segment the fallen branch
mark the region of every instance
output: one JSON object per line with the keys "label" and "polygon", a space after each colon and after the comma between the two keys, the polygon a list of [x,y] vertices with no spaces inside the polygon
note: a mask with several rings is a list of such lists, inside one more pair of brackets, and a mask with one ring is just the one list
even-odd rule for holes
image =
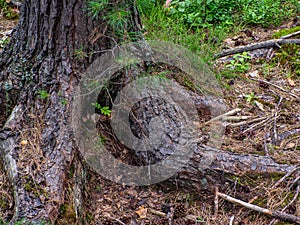
{"label": "fallen branch", "polygon": [[286,178],[290,176],[294,173],[300,169],[297,167],[295,167],[295,168],[291,170],[287,173],[280,179],[274,184],[272,188],[275,188],[281,184]]}
{"label": "fallen branch", "polygon": [[280,39],[287,39],[291,37],[293,37],[299,35],[300,35],[300,31],[299,31],[292,33],[281,37]]}
{"label": "fallen branch", "polygon": [[299,224],[300,224],[300,218],[294,215],[289,214],[278,211],[275,211],[263,208],[256,205],[251,204],[240,200],[227,195],[219,192],[217,192],[217,195],[230,202],[239,204],[249,209],[265,214],[272,216],[276,218],[281,219],[285,221],[293,222]]}
{"label": "fallen branch", "polygon": [[241,109],[239,108],[235,108],[237,109],[234,109],[221,115],[215,117],[205,123],[205,125],[206,125],[219,120],[223,120],[224,117],[229,116],[235,115],[237,113],[241,111]]}
{"label": "fallen branch", "polygon": [[227,125],[231,127],[232,127],[232,128],[241,126],[251,124],[257,122],[259,122],[266,119],[266,117],[258,117],[260,118],[255,118],[251,120],[244,121],[236,123],[231,123]]}
{"label": "fallen branch", "polygon": [[217,186],[215,188],[214,203],[214,216],[217,216],[218,212],[218,204],[219,206],[218,200],[218,196],[219,190]]}
{"label": "fallen branch", "polygon": [[149,212],[151,213],[162,217],[166,217],[168,215],[166,213],[159,211],[158,211],[154,209],[151,209],[150,207]]}
{"label": "fallen branch", "polygon": [[250,51],[258,49],[276,47],[280,47],[280,45],[289,44],[296,44],[300,45],[300,39],[286,39],[280,38],[282,39],[274,39],[262,42],[250,44],[245,46],[241,46],[223,51],[216,55],[215,54],[215,58],[220,58],[226,56],[244,52]]}
{"label": "fallen branch", "polygon": [[234,216],[231,216],[230,220],[229,225],[233,225],[234,223]]}

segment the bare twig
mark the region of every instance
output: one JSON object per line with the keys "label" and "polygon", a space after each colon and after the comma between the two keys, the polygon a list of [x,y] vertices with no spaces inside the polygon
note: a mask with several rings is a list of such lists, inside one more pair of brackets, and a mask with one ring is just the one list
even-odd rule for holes
{"label": "bare twig", "polygon": [[255,124],[242,132],[242,134],[244,134],[248,132],[250,130],[252,130],[257,127],[269,121],[272,117],[269,117],[267,118],[256,124]]}
{"label": "bare twig", "polygon": [[120,220],[116,218],[112,217],[108,215],[109,218],[116,221],[117,222],[122,225],[127,225],[124,223]]}
{"label": "bare twig", "polygon": [[174,207],[171,207],[170,212],[168,214],[168,225],[172,225],[173,223],[174,211]]}
{"label": "bare twig", "polygon": [[166,213],[152,209],[150,207],[149,212],[151,213],[162,217],[166,217],[168,215]]}
{"label": "bare twig", "polygon": [[299,167],[295,167],[295,168],[291,170],[287,173],[280,179],[274,184],[272,188],[275,188],[281,184],[286,178],[290,176],[294,173],[299,170]]}
{"label": "bare twig", "polygon": [[270,48],[267,53],[266,59],[268,60],[272,58],[274,54],[273,48]]}
{"label": "bare twig", "polygon": [[300,189],[300,185],[298,185],[296,189],[296,192],[292,200],[284,207],[282,211],[285,211],[289,206],[290,208],[290,205],[294,203],[298,197],[299,195]]}
{"label": "bare twig", "polygon": [[230,220],[229,225],[233,225],[234,223],[233,224],[234,220],[234,216],[235,215],[231,216]]}
{"label": "bare twig", "polygon": [[289,91],[284,89],[284,88],[281,87],[268,81],[255,78],[251,77],[250,78],[250,79],[256,81],[264,83],[272,86],[275,87],[280,90],[288,94],[297,99],[300,99],[300,96],[297,95],[292,93],[292,92]]}
{"label": "bare twig", "polygon": [[300,177],[299,175],[298,177],[295,177],[297,178],[293,181],[292,186],[293,186],[297,183],[299,183]]}
{"label": "bare twig", "polygon": [[300,39],[273,39],[271,40],[265,41],[263,42],[250,44],[245,46],[241,46],[223,51],[216,55],[215,54],[215,58],[220,58],[229,55],[250,51],[263,48],[280,47],[280,45],[287,44],[300,44]]}
{"label": "bare twig", "polygon": [[260,118],[255,118],[251,120],[247,121],[244,121],[237,123],[228,124],[228,126],[233,127],[237,127],[242,126],[247,124],[251,124],[257,122],[259,122],[267,118],[265,117],[258,117]]}
{"label": "bare twig", "polygon": [[272,216],[276,218],[281,219],[285,221],[293,222],[299,224],[300,224],[300,218],[294,215],[283,213],[284,212],[275,211],[263,208],[256,205],[251,204],[240,200],[227,195],[223,193],[218,192],[217,195],[230,202],[239,204],[249,209],[265,214]]}
{"label": "bare twig", "polygon": [[269,155],[268,143],[267,140],[270,135],[269,132],[267,132],[264,137],[264,151],[266,156],[270,156]]}
{"label": "bare twig", "polygon": [[273,133],[274,131],[274,138],[275,142],[276,142],[278,138],[277,131],[277,119],[279,107],[283,98],[282,97],[281,95],[280,98],[277,104],[276,104],[274,116],[275,119],[274,120]]}
{"label": "bare twig", "polygon": [[280,39],[287,39],[291,37],[293,37],[299,35],[300,35],[300,31],[299,31],[292,33],[281,37]]}
{"label": "bare twig", "polygon": [[224,116],[222,119],[222,120],[227,121],[235,121],[239,122],[238,121],[251,119],[255,116]]}
{"label": "bare twig", "polygon": [[205,123],[205,125],[215,121],[222,120],[224,117],[229,116],[235,115],[237,113],[241,111],[241,109],[239,108],[235,108],[237,109],[234,109],[221,115],[215,117]]}
{"label": "bare twig", "polygon": [[[298,185],[296,189],[296,192],[293,198],[282,210],[283,213],[290,205],[294,203],[294,201],[298,198],[300,190],[300,186]],[[277,222],[277,219],[273,219],[269,224],[270,225],[272,225]]]}
{"label": "bare twig", "polygon": [[215,187],[214,203],[214,216],[217,216],[218,214],[218,194],[219,190],[218,187]]}

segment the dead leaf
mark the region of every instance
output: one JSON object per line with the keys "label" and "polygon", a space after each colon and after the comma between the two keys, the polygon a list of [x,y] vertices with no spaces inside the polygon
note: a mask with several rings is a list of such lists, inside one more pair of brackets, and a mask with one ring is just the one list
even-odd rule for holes
{"label": "dead leaf", "polygon": [[296,144],[293,142],[291,142],[287,144],[286,147],[286,148],[290,149],[294,148]]}
{"label": "dead leaf", "polygon": [[289,76],[287,79],[287,80],[290,86],[294,87],[295,85],[294,79],[293,81]]}
{"label": "dead leaf", "polygon": [[252,78],[257,78],[258,76],[258,70],[257,70],[250,72],[246,75]]}
{"label": "dead leaf", "polygon": [[142,206],[140,207],[139,208],[137,211],[134,212],[142,219],[143,219],[147,217],[147,209],[146,209]]}
{"label": "dead leaf", "polygon": [[224,44],[229,47],[234,47],[234,43],[236,43],[230,38],[228,38],[224,40]]}
{"label": "dead leaf", "polygon": [[23,140],[19,143],[23,146],[24,146],[28,144],[28,141],[27,140]]}

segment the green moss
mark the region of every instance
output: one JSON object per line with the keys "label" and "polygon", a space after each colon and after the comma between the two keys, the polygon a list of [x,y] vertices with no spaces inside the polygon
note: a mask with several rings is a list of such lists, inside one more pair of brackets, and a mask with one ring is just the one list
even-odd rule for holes
{"label": "green moss", "polygon": [[31,181],[28,182],[24,184],[24,188],[26,191],[31,192],[33,188],[33,185]]}
{"label": "green moss", "polygon": [[276,39],[286,35],[294,33],[298,31],[300,31],[300,26],[296,26],[296,27],[289,28],[280,30],[272,35],[273,38],[277,38]]}
{"label": "green moss", "polygon": [[66,204],[61,204],[59,210],[60,216],[59,216],[65,223],[62,224],[74,224],[74,223],[76,220],[76,214],[74,209],[72,205]]}
{"label": "green moss", "polygon": [[32,179],[28,179],[23,185],[24,189],[29,192],[33,193],[34,195],[38,197],[42,195],[43,196],[46,198],[48,197],[48,193],[43,189],[43,187],[36,185]]}
{"label": "green moss", "polygon": [[65,215],[67,211],[67,205],[65,204],[61,204],[60,208],[59,209],[59,213],[63,215]]}
{"label": "green moss", "polygon": [[278,52],[272,61],[275,63],[279,64],[284,67],[287,71],[288,76],[291,77],[295,76],[300,77],[300,61],[299,56],[300,46],[295,44],[285,44],[287,45],[283,45],[278,51]]}
{"label": "green moss", "polygon": [[[0,208],[3,210],[10,208],[9,207],[7,200],[4,198],[0,198]],[[1,225],[1,222],[0,224]]]}

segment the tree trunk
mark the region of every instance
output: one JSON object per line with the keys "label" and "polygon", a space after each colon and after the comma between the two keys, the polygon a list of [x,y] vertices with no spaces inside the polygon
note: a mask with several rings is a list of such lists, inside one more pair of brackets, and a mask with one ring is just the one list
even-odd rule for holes
{"label": "tree trunk", "polygon": [[[54,222],[59,214],[59,206],[64,202],[64,188],[68,178],[67,173],[74,157],[74,152],[77,148],[74,142],[71,123],[72,104],[75,88],[81,78],[81,74],[94,60],[102,52],[113,47],[120,37],[113,35],[115,28],[105,20],[92,19],[88,14],[86,1],[82,0],[25,0],[22,6],[19,24],[14,31],[10,43],[0,55],[0,94],[1,114],[5,115],[7,119],[0,132],[0,152],[14,190],[15,213],[12,221],[23,219],[39,224],[44,220]],[[268,158],[258,156],[238,155],[223,152],[217,149],[200,146],[194,153],[190,162],[183,167],[183,171],[177,177],[186,186],[199,186],[199,181],[204,180],[204,171],[200,171],[199,167],[204,168],[201,164],[201,157],[214,155],[213,160],[208,163],[205,168],[218,171],[223,170],[235,173],[243,166],[247,171],[270,172],[288,172],[292,167],[277,164]],[[125,32],[122,38],[127,39],[126,35],[134,33],[138,34],[141,28],[139,17],[133,1],[118,1],[124,6],[129,14],[125,28],[129,32]],[[150,160],[140,155],[131,155],[137,160]],[[137,136],[144,132],[132,126]],[[158,149],[161,158],[165,157],[164,149]],[[98,18],[104,18],[105,9]]]}
{"label": "tree trunk", "polygon": [[[11,41],[1,54],[0,61],[1,74],[0,79],[0,91],[1,115],[6,116],[7,120],[0,133],[0,147],[2,158],[14,189],[15,211],[13,221],[25,219],[34,223],[43,220],[54,222],[57,217],[60,204],[64,202],[64,187],[67,177],[68,169],[72,161],[75,148],[71,134],[72,130],[69,123],[73,90],[81,76],[81,72],[99,55],[95,53],[110,48],[119,37],[112,35],[113,28],[107,27],[105,20],[94,19],[88,14],[86,1],[80,0],[44,0],[38,1],[24,0],[21,9],[20,20],[12,35]],[[118,2],[124,5],[130,14],[126,29],[138,32],[137,15],[132,1]],[[98,17],[101,18],[105,11]]]}

